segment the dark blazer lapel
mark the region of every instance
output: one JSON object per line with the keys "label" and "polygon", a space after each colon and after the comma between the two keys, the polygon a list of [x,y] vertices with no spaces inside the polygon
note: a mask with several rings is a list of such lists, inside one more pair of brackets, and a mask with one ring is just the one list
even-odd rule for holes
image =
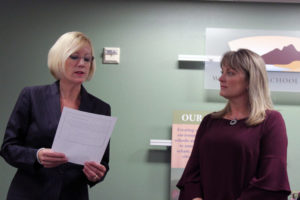
{"label": "dark blazer lapel", "polygon": [[45,99],[49,115],[49,123],[50,127],[57,127],[58,124],[60,119],[61,114],[60,103],[60,98],[59,85],[59,81],[57,81],[51,85],[50,84],[50,88],[46,96],[46,99]]}
{"label": "dark blazer lapel", "polygon": [[87,112],[91,112],[93,111],[93,107],[92,103],[89,98],[89,95],[85,88],[84,88],[82,84],[81,89],[80,93],[81,97],[80,103],[79,110]]}

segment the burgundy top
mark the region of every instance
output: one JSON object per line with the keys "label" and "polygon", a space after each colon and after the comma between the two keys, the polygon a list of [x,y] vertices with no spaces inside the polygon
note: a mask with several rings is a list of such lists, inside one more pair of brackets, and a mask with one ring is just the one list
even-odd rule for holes
{"label": "burgundy top", "polygon": [[200,197],[204,200],[286,200],[290,192],[290,188],[287,173],[287,138],[285,124],[280,112],[273,111],[267,111],[266,119],[258,125],[254,126],[246,126],[246,119],[238,120],[235,125],[230,125],[230,120],[221,118],[217,119],[207,115],[203,120],[197,132],[192,153],[182,176],[176,187],[181,190],[179,200],[191,200],[196,197]]}

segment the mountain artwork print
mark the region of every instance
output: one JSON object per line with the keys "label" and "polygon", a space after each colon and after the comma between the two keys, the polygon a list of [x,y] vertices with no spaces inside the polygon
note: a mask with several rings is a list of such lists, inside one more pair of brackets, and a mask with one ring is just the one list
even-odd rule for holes
{"label": "mountain artwork print", "polygon": [[277,36],[257,36],[253,37],[249,37],[237,39],[229,42],[229,46],[231,50],[236,50],[239,48],[247,48],[261,55],[265,62],[267,71],[271,71],[294,72],[300,72],[300,38],[295,37]]}

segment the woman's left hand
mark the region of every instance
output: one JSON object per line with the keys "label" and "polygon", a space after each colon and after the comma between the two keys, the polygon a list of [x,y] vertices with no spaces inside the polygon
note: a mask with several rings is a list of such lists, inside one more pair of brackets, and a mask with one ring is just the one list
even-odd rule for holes
{"label": "woman's left hand", "polygon": [[105,166],[102,165],[96,162],[92,161],[87,161],[89,162],[85,162],[84,165],[83,171],[89,181],[94,182],[96,182],[100,180],[105,174],[106,170]]}

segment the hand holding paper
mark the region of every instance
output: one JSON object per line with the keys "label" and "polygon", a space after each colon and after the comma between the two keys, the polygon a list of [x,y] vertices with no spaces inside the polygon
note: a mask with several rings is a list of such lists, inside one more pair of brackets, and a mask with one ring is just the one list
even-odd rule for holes
{"label": "hand holding paper", "polygon": [[64,107],[59,123],[54,140],[52,147],[53,151],[64,153],[70,162],[83,165],[87,161],[94,161],[99,163],[101,161],[112,133],[113,129],[117,119],[116,117],[113,117],[89,113]]}
{"label": "hand holding paper", "polygon": [[86,176],[87,177],[89,181],[94,182],[98,181],[105,175],[106,171],[106,167],[98,163],[93,161],[88,161],[90,162],[85,162],[84,165],[83,171]]}
{"label": "hand holding paper", "polygon": [[46,168],[50,168],[55,167],[62,164],[67,162],[68,161],[66,157],[63,153],[55,152],[51,149],[45,148],[43,148],[38,151],[38,156],[37,154],[40,164],[41,164]]}

